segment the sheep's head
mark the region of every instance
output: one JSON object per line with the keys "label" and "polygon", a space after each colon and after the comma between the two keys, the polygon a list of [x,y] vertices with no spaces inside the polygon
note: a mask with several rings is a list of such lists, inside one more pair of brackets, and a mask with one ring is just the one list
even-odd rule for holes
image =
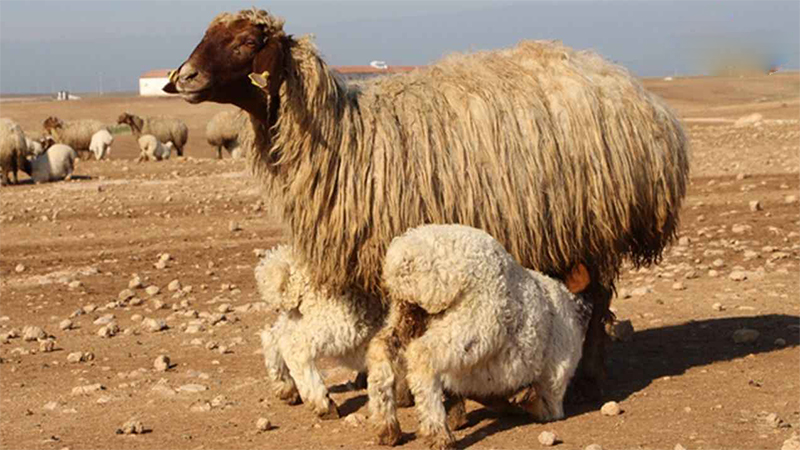
{"label": "sheep's head", "polygon": [[50,116],[43,122],[43,126],[45,134],[50,134],[53,130],[63,128],[63,122],[55,116]]}
{"label": "sheep's head", "polygon": [[125,124],[129,126],[132,130],[137,132],[141,132],[143,125],[143,120],[139,117],[125,112],[118,117],[118,124]]}
{"label": "sheep's head", "polygon": [[[207,101],[234,104],[252,113],[264,110],[265,99],[277,95],[280,85],[284,81],[285,58],[290,40],[283,30],[283,20],[272,16],[264,11],[253,9],[234,14],[224,13],[216,17],[209,26],[202,40],[183,64],[170,74],[170,82],[163,88],[166,93],[179,93],[187,102],[196,103]],[[251,79],[250,74],[258,74],[259,78]]]}
{"label": "sheep's head", "polygon": [[48,150],[49,148],[55,144],[55,140],[52,136],[47,135],[43,136],[39,139],[39,141],[40,145],[41,144],[43,152]]}

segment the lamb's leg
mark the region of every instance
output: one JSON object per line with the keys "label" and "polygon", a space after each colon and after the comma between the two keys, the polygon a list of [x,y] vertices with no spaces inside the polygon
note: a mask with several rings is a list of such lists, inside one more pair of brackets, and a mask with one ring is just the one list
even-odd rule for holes
{"label": "lamb's leg", "polygon": [[367,353],[368,380],[367,385],[368,390],[370,418],[377,431],[377,444],[393,446],[399,443],[402,435],[397,416],[394,391],[395,379],[395,373],[392,361],[396,357],[395,340],[393,334],[393,328],[389,325],[376,335],[370,343]]}
{"label": "lamb's leg", "polygon": [[604,325],[607,320],[613,316],[609,309],[612,296],[612,292],[610,288],[601,285],[595,281],[598,277],[592,276],[592,281],[587,289],[582,295],[592,303],[592,313],[583,345],[582,356],[576,373],[569,388],[568,398],[570,403],[578,403],[586,401],[596,401],[601,399],[603,394],[602,384],[606,379],[605,356],[605,347],[608,340]]}
{"label": "lamb's leg", "polygon": [[315,413],[322,419],[335,419],[340,417],[336,403],[330,399],[323,380],[315,364],[313,356],[303,341],[289,349],[284,354],[286,363],[299,391],[304,403],[310,405]]}
{"label": "lamb's leg", "polygon": [[289,374],[289,370],[285,363],[280,351],[277,338],[280,334],[282,330],[282,318],[279,318],[271,330],[264,330],[260,333],[262,344],[262,351],[264,355],[266,368],[271,385],[277,397],[282,400],[291,405],[299,404],[301,400],[294,381]]}
{"label": "lamb's leg", "polygon": [[407,374],[409,385],[415,400],[420,422],[420,433],[425,439],[431,449],[437,450],[450,449],[454,448],[455,439],[447,424],[447,414],[442,400],[444,394],[440,375],[432,365],[434,360],[441,357],[441,348],[432,348],[424,337],[410,343],[406,352]]}
{"label": "lamb's leg", "polygon": [[2,174],[0,174],[0,186],[4,186],[8,185],[9,181],[5,169],[1,169],[0,170],[2,170]]}

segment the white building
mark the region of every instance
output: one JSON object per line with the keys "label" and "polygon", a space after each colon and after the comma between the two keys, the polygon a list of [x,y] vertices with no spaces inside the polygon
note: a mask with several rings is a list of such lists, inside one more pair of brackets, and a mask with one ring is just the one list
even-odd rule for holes
{"label": "white building", "polygon": [[171,95],[164,92],[162,88],[167,84],[169,80],[168,76],[170,71],[166,69],[158,69],[149,71],[141,75],[139,79],[139,91],[141,96],[167,96]]}

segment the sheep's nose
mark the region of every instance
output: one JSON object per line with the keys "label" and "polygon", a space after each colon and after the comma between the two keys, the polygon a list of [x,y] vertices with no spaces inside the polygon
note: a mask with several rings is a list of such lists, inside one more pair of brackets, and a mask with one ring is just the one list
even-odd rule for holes
{"label": "sheep's nose", "polygon": [[182,83],[187,83],[192,81],[198,76],[199,72],[189,63],[185,63],[181,68],[178,74],[178,81]]}

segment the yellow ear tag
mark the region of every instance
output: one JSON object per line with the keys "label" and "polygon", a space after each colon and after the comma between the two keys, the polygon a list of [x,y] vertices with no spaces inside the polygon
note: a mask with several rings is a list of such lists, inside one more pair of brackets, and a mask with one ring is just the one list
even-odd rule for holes
{"label": "yellow ear tag", "polygon": [[252,84],[262,89],[266,88],[269,76],[269,72],[265,71],[261,74],[252,73],[247,76],[251,79]]}
{"label": "yellow ear tag", "polygon": [[176,81],[176,76],[178,72],[177,70],[170,70],[168,73],[168,80],[174,84]]}

